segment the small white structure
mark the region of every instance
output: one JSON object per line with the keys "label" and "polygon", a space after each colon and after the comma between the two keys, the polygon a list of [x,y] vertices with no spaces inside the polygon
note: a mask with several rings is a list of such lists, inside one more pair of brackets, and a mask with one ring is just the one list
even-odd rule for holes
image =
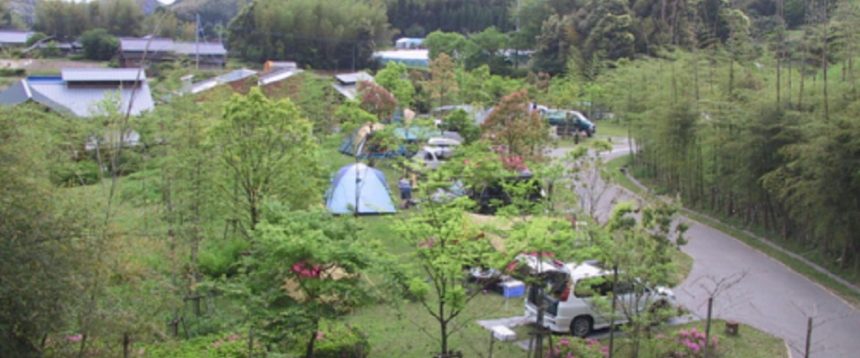
{"label": "small white structure", "polygon": [[503,341],[512,341],[516,339],[516,333],[508,327],[502,325],[492,326],[491,330],[493,333],[493,337],[498,340]]}
{"label": "small white structure", "polygon": [[400,49],[418,49],[423,48],[424,38],[413,38],[405,37],[399,39],[395,41],[395,48]]}
{"label": "small white structure", "polygon": [[423,49],[401,49],[397,50],[379,51],[373,53],[374,59],[384,65],[389,62],[394,62],[403,64],[410,67],[420,67],[424,68],[429,67],[429,50]]}

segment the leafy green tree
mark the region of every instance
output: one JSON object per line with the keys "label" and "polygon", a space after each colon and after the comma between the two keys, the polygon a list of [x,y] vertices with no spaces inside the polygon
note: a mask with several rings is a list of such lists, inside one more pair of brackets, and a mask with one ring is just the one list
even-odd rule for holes
{"label": "leafy green tree", "polygon": [[576,39],[570,39],[571,35],[576,34],[571,28],[569,24],[570,18],[557,15],[553,15],[544,21],[540,35],[536,40],[537,44],[534,55],[533,68],[536,72],[545,72],[551,74],[558,74],[563,72],[569,56],[571,47],[573,46]]}
{"label": "leafy green tree", "polygon": [[470,302],[482,292],[480,287],[467,284],[465,267],[498,267],[499,255],[489,240],[481,235],[475,226],[471,225],[467,217],[466,210],[471,204],[467,198],[461,198],[448,202],[440,202],[430,199],[437,188],[450,186],[450,181],[442,178],[446,177],[437,175],[419,190],[428,203],[423,210],[411,216],[398,227],[402,236],[417,248],[407,266],[406,271],[410,277],[406,283],[410,294],[415,298],[438,325],[439,354],[446,354],[454,350],[448,342],[452,334],[465,326],[456,320],[464,311]]}
{"label": "leafy green tree", "polygon": [[115,55],[118,49],[119,45],[118,39],[107,32],[107,30],[100,28],[85,31],[80,40],[84,50],[85,57],[92,60],[98,60],[102,61],[109,60]]}
{"label": "leafy green tree", "polygon": [[58,0],[49,0],[36,3],[35,18],[34,29],[60,39],[73,39],[77,37],[91,26],[87,3],[81,2],[70,2]]}
{"label": "leafy green tree", "polygon": [[347,133],[351,133],[368,123],[372,124],[379,122],[379,119],[374,115],[361,108],[361,105],[355,101],[347,101],[340,105],[335,112],[335,118],[337,118],[341,131]]}
{"label": "leafy green tree", "polygon": [[[610,315],[615,316],[619,310],[628,323],[629,339],[632,343],[632,351],[634,356],[638,355],[642,340],[647,338],[649,328],[656,322],[661,322],[670,315],[671,307],[666,307],[660,300],[659,292],[653,291],[658,287],[666,287],[674,284],[676,265],[672,260],[673,252],[686,242],[684,235],[687,229],[686,224],[674,224],[674,216],[677,209],[663,204],[641,209],[641,216],[637,215],[636,209],[632,203],[626,202],[615,206],[605,226],[596,234],[598,251],[597,259],[614,270],[612,297],[608,297]],[[625,300],[614,297],[615,291],[619,291],[623,285],[630,291]]]}
{"label": "leafy green tree", "polygon": [[480,129],[475,122],[474,118],[467,112],[461,109],[457,109],[444,118],[442,125],[445,130],[457,132],[462,136],[465,144],[471,143],[479,139],[481,134]]}
{"label": "leafy green tree", "polygon": [[226,105],[222,119],[214,128],[212,141],[221,158],[223,168],[228,174],[229,182],[225,184],[223,190],[233,200],[235,217],[241,224],[241,228],[249,235],[260,221],[262,205],[267,200],[278,200],[296,210],[306,208],[319,200],[321,181],[317,144],[312,134],[313,125],[301,114],[296,106],[288,99],[274,101],[266,98],[258,88],[253,88],[247,96],[235,95]]}
{"label": "leafy green tree", "polygon": [[455,32],[450,32],[434,31],[425,37],[424,45],[428,48],[430,60],[436,59],[440,54],[444,53],[454,59],[459,59],[463,54],[464,47],[466,46],[466,40],[464,36]]}
{"label": "leafy green tree", "polygon": [[435,106],[443,106],[454,102],[458,97],[459,87],[455,77],[455,65],[451,58],[447,54],[443,53],[431,61],[430,65],[431,79],[425,84],[430,93],[430,98],[436,101]]}
{"label": "leafy green tree", "polygon": [[260,62],[270,59],[291,58],[303,65],[329,69],[340,68],[362,68],[370,64],[375,44],[388,42],[391,35],[383,3],[379,2],[339,0],[299,0],[293,1],[264,0],[250,2],[230,21],[228,41],[232,53],[247,61]]}
{"label": "leafy green tree", "polygon": [[510,72],[510,64],[505,55],[502,51],[507,50],[509,40],[507,36],[496,29],[492,27],[481,32],[469,35],[463,50],[463,60],[464,64],[467,69],[473,69],[483,65],[488,65],[492,74],[506,74]]}
{"label": "leafy green tree", "polygon": [[383,87],[393,94],[397,101],[399,106],[403,108],[407,108],[411,106],[415,93],[415,89],[408,76],[407,69],[405,65],[393,62],[388,62],[384,68],[377,73],[374,79],[376,83]]}
{"label": "leafy green tree", "polygon": [[285,208],[273,205],[256,231],[256,244],[244,262],[249,274],[243,280],[244,287],[254,325],[259,327],[264,340],[274,351],[288,352],[291,346],[304,345],[304,357],[313,358],[321,322],[325,320],[334,320],[349,313],[354,308],[368,302],[374,293],[365,275],[385,265],[379,265],[381,255],[376,244],[360,237],[358,228],[353,221],[334,218],[330,214],[316,211],[289,211]]}
{"label": "leafy green tree", "polygon": [[553,10],[546,0],[521,0],[516,3],[512,11],[512,16],[516,22],[518,27],[511,37],[511,42],[514,47],[518,49],[532,49],[536,38],[541,35],[542,26],[545,20],[552,15]]}
{"label": "leafy green tree", "polygon": [[90,14],[93,24],[106,29],[112,34],[118,36],[134,36],[138,34],[141,28],[144,19],[144,15],[141,8],[135,0],[102,0],[90,3]]}
{"label": "leafy green tree", "polygon": [[488,116],[482,127],[483,135],[496,145],[501,146],[506,156],[516,156],[524,158],[532,158],[541,156],[543,145],[547,142],[549,134],[545,122],[537,112],[531,110],[530,103],[526,91],[518,91],[504,97]]}
{"label": "leafy green tree", "polygon": [[504,31],[510,31],[513,27],[513,23],[508,15],[509,10],[514,4],[515,0],[476,0],[470,1],[448,0],[385,0],[388,16],[394,28],[399,29],[401,33],[411,37],[420,37],[432,31],[455,31],[465,33],[477,32],[489,27],[494,26]]}
{"label": "leafy green tree", "polygon": [[0,310],[0,355],[22,357],[41,356],[43,337],[62,331],[72,318],[68,313],[77,305],[80,296],[77,291],[80,269],[80,248],[76,243],[86,232],[83,222],[86,218],[85,211],[68,202],[48,180],[50,167],[49,146],[43,145],[52,141],[43,125],[52,116],[39,109],[27,107],[3,111],[0,115],[0,160],[4,169],[0,173],[0,194],[3,198],[0,204],[0,238],[0,297],[4,302]]}

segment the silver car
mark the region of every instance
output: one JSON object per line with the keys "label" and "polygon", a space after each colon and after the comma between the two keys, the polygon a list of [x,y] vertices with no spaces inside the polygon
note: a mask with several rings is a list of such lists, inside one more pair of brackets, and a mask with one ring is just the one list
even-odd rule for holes
{"label": "silver car", "polygon": [[[537,286],[530,286],[526,296],[525,314],[536,321],[538,313],[538,303],[543,300],[545,311],[542,325],[554,332],[569,332],[575,336],[584,337],[596,329],[607,328],[610,324],[609,318],[598,309],[595,298],[609,295],[612,291],[612,272],[604,269],[597,262],[571,263],[564,264],[556,261],[546,260],[538,265],[536,257],[526,258],[528,264],[544,277],[543,296]],[[635,310],[640,311],[653,307],[676,306],[675,298],[671,290],[661,287],[641,290],[639,295],[634,293],[634,284],[627,282],[617,282],[616,287],[617,306],[619,314],[625,310]],[[616,318],[616,324],[626,323],[623,313],[620,318]]]}

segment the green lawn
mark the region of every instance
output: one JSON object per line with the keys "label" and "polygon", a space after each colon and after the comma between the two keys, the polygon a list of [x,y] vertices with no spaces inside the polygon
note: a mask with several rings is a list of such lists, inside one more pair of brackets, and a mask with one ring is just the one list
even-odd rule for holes
{"label": "green lawn", "polygon": [[601,138],[612,137],[621,137],[626,138],[628,135],[628,131],[626,127],[621,123],[616,120],[607,120],[601,120],[596,122],[597,130],[597,137]]}
{"label": "green lawn", "polygon": [[[817,271],[803,262],[782,252],[754,237],[738,227],[686,208],[684,214],[692,219],[717,229],[747,244],[790,267],[791,269],[824,286],[836,293],[856,307],[860,307],[860,294],[822,273]],[[621,167],[629,164],[630,156],[628,155],[613,159],[607,163],[611,177],[616,183],[633,192],[646,198],[652,197],[635,184],[620,171]],[[814,261],[814,257],[809,259]]]}

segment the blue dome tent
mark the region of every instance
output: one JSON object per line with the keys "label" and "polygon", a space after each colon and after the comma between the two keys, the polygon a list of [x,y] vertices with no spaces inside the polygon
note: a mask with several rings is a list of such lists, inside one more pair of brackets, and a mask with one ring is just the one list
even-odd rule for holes
{"label": "blue dome tent", "polygon": [[396,213],[396,209],[389,192],[385,175],[380,171],[361,163],[354,163],[340,168],[334,178],[326,196],[326,206],[329,212],[336,214],[354,214],[357,202],[359,215]]}

